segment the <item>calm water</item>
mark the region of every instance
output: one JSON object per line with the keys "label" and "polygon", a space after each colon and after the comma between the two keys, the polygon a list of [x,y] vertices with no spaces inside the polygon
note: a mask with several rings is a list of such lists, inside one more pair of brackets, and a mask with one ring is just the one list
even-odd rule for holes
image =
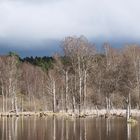
{"label": "calm water", "polygon": [[28,117],[26,118],[0,118],[0,140],[140,140],[140,119],[138,119],[139,123],[136,125],[126,125],[125,120],[124,118],[117,118],[107,119],[99,118],[75,119],[55,118],[56,117],[42,118],[33,118]]}

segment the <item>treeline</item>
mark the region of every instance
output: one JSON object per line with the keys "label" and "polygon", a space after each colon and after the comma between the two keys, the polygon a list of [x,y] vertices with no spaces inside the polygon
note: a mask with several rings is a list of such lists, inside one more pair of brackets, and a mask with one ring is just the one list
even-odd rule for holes
{"label": "treeline", "polygon": [[40,67],[44,70],[50,70],[48,69],[52,68],[54,59],[52,58],[54,57],[45,57],[47,56],[41,57],[36,57],[38,56],[34,57],[30,56],[32,57],[26,57],[22,59],[22,58],[19,59],[23,62],[29,62],[29,63]]}
{"label": "treeline", "polygon": [[109,109],[114,108],[126,108],[126,104],[129,95],[131,98],[131,102],[132,108],[140,108],[140,50],[139,46],[135,45],[131,45],[118,49],[113,48],[107,43],[103,44],[102,52],[97,52],[95,46],[91,43],[84,37],[66,37],[63,41],[61,46],[63,50],[63,56],[56,54],[52,57],[35,57],[20,58],[16,53],[10,53],[6,56],[0,56],[0,110],[4,112],[9,111],[34,111],[49,110],[54,112],[62,110],[66,111],[71,110],[74,112],[76,109],[80,112],[87,109],[100,108],[98,109],[105,108]]}

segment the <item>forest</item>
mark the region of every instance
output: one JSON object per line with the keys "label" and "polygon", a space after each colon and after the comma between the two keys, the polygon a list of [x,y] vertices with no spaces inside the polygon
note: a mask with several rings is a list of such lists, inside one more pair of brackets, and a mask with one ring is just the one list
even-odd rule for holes
{"label": "forest", "polygon": [[140,109],[140,47],[134,44],[130,45],[123,46],[120,48],[114,48],[108,43],[104,43],[100,52],[99,52],[94,43],[89,42],[85,37],[82,36],[78,37],[67,37],[62,41],[60,46],[63,51],[63,54],[55,54],[51,57],[43,56],[45,57],[30,57],[22,58],[17,54],[11,51],[9,54],[0,56],[0,112],[19,111],[54,111],[52,112],[66,111],[70,110],[74,112],[77,110],[80,112],[87,109],[101,109],[105,108],[116,109],[122,109],[126,108],[126,101],[129,95],[131,98],[131,104],[132,108]]}

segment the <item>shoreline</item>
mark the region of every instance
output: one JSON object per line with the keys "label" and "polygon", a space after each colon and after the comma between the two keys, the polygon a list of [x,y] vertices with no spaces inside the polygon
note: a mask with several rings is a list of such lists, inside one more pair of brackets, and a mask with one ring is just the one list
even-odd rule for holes
{"label": "shoreline", "polygon": [[[14,112],[0,112],[0,116],[3,117],[21,117],[19,116],[28,117],[32,116],[41,117],[55,116],[68,117],[79,117],[83,118],[90,117],[104,117],[106,118],[114,116],[119,117],[126,117],[126,110],[124,109],[116,109],[110,110],[110,113],[106,113],[108,112],[104,109],[100,109],[102,110],[86,110],[85,112],[81,112],[80,116],[78,113],[78,111],[74,113],[71,111],[67,111],[69,112],[62,111],[54,113],[51,111],[37,111],[21,112],[16,113]],[[131,116],[134,117],[139,117],[140,115],[140,110],[136,109],[132,109],[131,112]]]}

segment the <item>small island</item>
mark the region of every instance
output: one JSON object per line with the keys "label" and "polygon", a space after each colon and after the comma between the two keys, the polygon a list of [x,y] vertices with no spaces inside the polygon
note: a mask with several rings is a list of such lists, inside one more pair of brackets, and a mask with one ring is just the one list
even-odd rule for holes
{"label": "small island", "polygon": [[76,117],[99,116],[107,118],[113,116],[126,117],[127,121],[132,116],[139,116],[140,114],[139,108],[140,106],[140,50],[139,46],[133,45],[129,45],[120,49],[112,48],[109,43],[104,43],[101,52],[97,51],[96,46],[87,40],[83,35],[79,37],[67,37],[62,41],[61,48],[63,53],[54,55],[50,57],[45,56],[43,57],[29,57],[21,58],[16,52],[11,52],[7,55],[0,56],[0,114],[2,117],[23,116],[33,116],[33,115],[41,117],[51,115],[69,116]]}

